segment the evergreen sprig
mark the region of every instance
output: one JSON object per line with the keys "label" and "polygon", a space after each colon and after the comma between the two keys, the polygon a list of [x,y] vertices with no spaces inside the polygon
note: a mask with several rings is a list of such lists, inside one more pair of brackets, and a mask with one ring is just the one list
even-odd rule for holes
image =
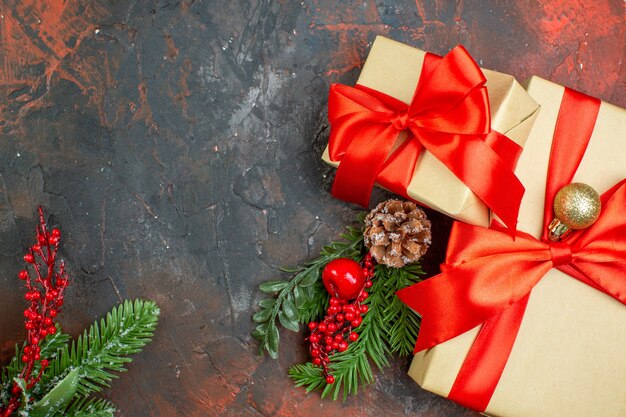
{"label": "evergreen sprig", "polygon": [[391,354],[406,355],[411,354],[419,328],[419,317],[397,298],[395,292],[419,281],[419,276],[423,273],[418,263],[397,269],[381,265],[376,266],[373,285],[365,302],[369,307],[368,313],[364,315],[362,324],[355,330],[360,336],[346,351],[331,356],[330,369],[336,381],[332,384],[327,384],[321,369],[310,363],[296,365],[290,368],[289,374],[297,386],[305,386],[307,392],[322,388],[322,398],[329,396],[335,401],[343,391],[344,400],[349,394],[356,394],[361,386],[371,384],[373,380],[373,373],[370,361],[380,369],[388,365]]}
{"label": "evergreen sprig", "polygon": [[[392,355],[406,356],[412,352],[419,328],[420,318],[396,297],[395,292],[419,281],[423,272],[419,263],[398,268],[393,268],[382,265],[376,265],[373,286],[369,290],[369,296],[364,302],[370,309],[364,316],[362,323],[356,330],[360,337],[345,351],[331,356],[330,369],[336,381],[332,384],[327,384],[321,368],[308,363],[290,367],[289,374],[297,386],[305,386],[307,391],[322,389],[322,396],[337,399],[341,393],[344,399],[349,395],[357,393],[361,386],[370,384],[374,381],[372,364],[380,369],[388,365]],[[321,274],[325,265],[333,259],[344,257],[360,262],[364,254],[363,235],[365,212],[358,217],[359,227],[347,227],[347,232],[340,236],[344,239],[324,246],[319,257],[301,267],[284,271],[293,274],[290,280],[271,281],[260,285],[260,290],[272,296],[259,302],[260,309],[252,318],[258,325],[252,335],[260,340],[259,353],[267,351],[272,358],[277,359],[280,336],[276,320],[285,328],[297,332],[300,324],[316,320],[323,316],[328,305],[329,296],[322,283]]]}
{"label": "evergreen sprig", "polygon": [[84,397],[72,403],[68,408],[65,414],[65,417],[112,417],[116,414],[116,409],[114,405],[108,401],[103,399],[91,399]]}
{"label": "evergreen sprig", "polygon": [[78,370],[77,394],[82,397],[92,392],[98,392],[104,387],[109,387],[109,382],[118,376],[110,372],[125,372],[124,364],[132,361],[128,355],[140,352],[145,345],[151,340],[155,330],[160,312],[155,303],[150,301],[136,300],[132,302],[128,300],[111,310],[100,322],[94,322],[69,348],[66,344],[57,358],[51,361],[39,386],[45,392],[49,390],[74,370]]}
{"label": "evergreen sprig", "polygon": [[[337,241],[323,247],[321,252],[320,257],[294,269],[282,269],[293,277],[289,280],[268,281],[260,285],[259,289],[273,298],[262,299],[259,303],[260,310],[251,317],[258,324],[252,335],[260,341],[259,350],[260,355],[265,351],[275,360],[278,356],[280,337],[276,321],[283,327],[294,332],[299,332],[299,323],[307,323],[323,314],[328,305],[328,295],[321,281],[321,272],[326,264],[336,258],[347,257],[360,261],[363,251],[363,241],[362,228],[346,227],[346,233],[341,234],[343,241]],[[359,220],[362,226],[364,214],[359,216]]]}
{"label": "evergreen sprig", "polygon": [[160,312],[156,304],[150,301],[136,300],[126,301],[110,311],[103,320],[94,322],[88,330],[69,346],[70,336],[63,333],[57,324],[57,332],[41,341],[41,355],[50,359],[50,364],[45,370],[39,383],[29,391],[25,389],[24,381],[18,377],[24,364],[20,359],[23,346],[16,346],[16,355],[1,374],[1,386],[0,399],[4,401],[14,382],[23,387],[24,397],[22,409],[15,412],[24,417],[113,417],[116,411],[115,406],[106,400],[90,398],[89,394],[109,386],[109,382],[118,376],[111,372],[125,372],[124,365],[133,360],[126,356],[138,352],[151,340],[155,330]]}

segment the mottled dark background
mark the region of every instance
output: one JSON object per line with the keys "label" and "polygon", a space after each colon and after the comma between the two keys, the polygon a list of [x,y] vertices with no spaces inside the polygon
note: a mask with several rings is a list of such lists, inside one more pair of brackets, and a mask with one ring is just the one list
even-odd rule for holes
{"label": "mottled dark background", "polygon": [[[0,271],[0,332],[5,360],[24,334],[21,329],[22,289],[16,277],[21,253],[32,241],[36,205],[42,203],[66,235],[62,253],[74,275],[62,323],[74,335],[123,297],[144,297],[156,300],[164,311],[156,339],[105,396],[119,405],[121,416],[400,416],[445,417],[478,416],[420,389],[405,375],[409,359],[399,360],[376,377],[376,384],[346,403],[326,401],[295,387],[285,374],[288,366],[306,360],[301,335],[284,334],[279,361],[257,356],[250,317],[260,296],[256,285],[279,275],[278,266],[298,264],[310,257],[352,220],[357,208],[332,199],[328,192],[331,171],[318,160],[329,130],[324,115],[330,82],[354,83],[375,35],[381,34],[439,54],[462,42],[482,66],[525,78],[534,73],[625,107],[625,3],[621,0],[344,1],[198,0],[167,1],[107,0],[0,0]],[[449,221],[433,213],[437,240],[425,263],[434,272],[444,250]]]}

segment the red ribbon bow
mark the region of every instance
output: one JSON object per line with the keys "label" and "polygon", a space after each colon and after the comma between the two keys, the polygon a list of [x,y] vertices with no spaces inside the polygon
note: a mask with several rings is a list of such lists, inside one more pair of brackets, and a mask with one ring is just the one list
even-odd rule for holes
{"label": "red ribbon bow", "polygon": [[[427,53],[413,99],[409,105],[378,91],[359,85],[352,87],[336,84],[331,85],[329,100],[329,118],[331,125],[329,152],[331,160],[340,162],[333,188],[333,196],[367,207],[374,182],[405,196],[420,152],[424,147],[437,158],[481,199],[511,230],[515,229],[520,202],[525,189],[512,172],[521,148],[505,136],[491,130],[490,111],[485,76],[462,46],[458,46],[443,58]],[[409,137],[394,151],[398,135],[403,130],[409,130]],[[506,193],[507,199],[501,198]]]}
{"label": "red ribbon bow", "polygon": [[597,100],[566,88],[561,104],[554,135],[549,166],[544,219],[544,232],[542,240],[518,231],[515,240],[498,225],[487,229],[456,222],[451,233],[446,262],[439,275],[398,292],[398,297],[422,316],[422,324],[415,352],[433,347],[482,324],[481,329],[460,371],[448,397],[471,408],[481,411],[485,410],[497,385],[514,343],[532,289],[550,269],[555,268],[626,304],[626,223],[623,218],[626,205],[626,179],[620,182],[601,196],[602,212],[596,223],[589,228],[575,233],[565,242],[548,242],[547,227],[552,217],[552,203],[557,191],[571,181],[584,154],[595,124],[600,104]]}
{"label": "red ribbon bow", "polygon": [[617,299],[626,305],[626,222],[622,219],[626,205],[626,181],[622,181],[602,196],[602,215],[593,226],[577,233],[567,242],[543,242],[528,234],[517,231],[515,240],[505,231],[498,228],[488,229],[457,222],[453,226],[447,260],[443,273],[434,278],[399,292],[398,296],[424,317],[415,351],[427,349],[461,334],[485,322],[524,298],[550,269],[556,268]]}

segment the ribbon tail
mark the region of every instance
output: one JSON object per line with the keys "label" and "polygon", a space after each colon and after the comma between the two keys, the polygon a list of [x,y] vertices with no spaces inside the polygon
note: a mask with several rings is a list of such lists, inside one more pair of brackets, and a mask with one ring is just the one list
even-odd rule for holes
{"label": "ribbon tail", "polygon": [[498,384],[515,342],[530,296],[529,294],[497,316],[491,318],[484,323],[465,360],[449,393],[448,398],[467,407],[481,412],[485,411]]}
{"label": "ribbon tail", "polygon": [[510,234],[515,234],[519,209],[525,190],[519,179],[515,175],[512,168],[505,163],[495,151],[482,140],[477,138],[460,135],[448,135],[435,132],[424,132],[419,129],[414,129],[414,133],[420,140],[424,147],[436,157],[452,172],[498,216],[511,232]]}
{"label": "ribbon tail", "polygon": [[[363,127],[350,144],[337,170],[332,190],[333,196],[342,200],[356,203],[367,208],[376,179],[384,164],[396,140],[397,130],[388,124],[380,123]],[[372,145],[375,140],[375,146]]]}
{"label": "ribbon tail", "polygon": [[553,266],[549,247],[544,243],[526,238],[524,234],[518,234],[516,241],[503,232],[474,226],[465,225],[465,233],[456,233],[451,236],[452,241],[457,240],[470,247],[477,246],[474,242],[484,242],[477,250],[458,259],[458,263],[448,266],[439,275],[398,291],[397,296],[407,305],[422,316],[422,323],[415,349],[416,353],[451,339],[486,322],[526,297],[537,283]]}
{"label": "ribbon tail", "polygon": [[377,179],[378,184],[386,189],[411,200],[411,198],[408,194],[408,188],[411,182],[420,153],[423,146],[410,135],[388,159],[385,164]]}

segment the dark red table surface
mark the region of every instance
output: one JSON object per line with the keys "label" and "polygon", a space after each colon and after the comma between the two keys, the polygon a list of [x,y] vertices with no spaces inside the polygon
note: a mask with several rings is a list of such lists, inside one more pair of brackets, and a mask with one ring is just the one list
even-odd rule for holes
{"label": "dark red table surface", "polygon": [[[462,42],[483,67],[514,74],[520,80],[535,74],[626,107],[625,8],[623,0],[573,1],[298,1],[210,0],[154,1],[0,0],[0,271],[0,333],[4,361],[10,357],[13,344],[25,336],[21,329],[22,289],[16,277],[20,254],[32,240],[36,206],[43,203],[66,236],[62,252],[74,276],[60,322],[74,335],[123,297],[144,297],[158,301],[163,313],[157,337],[104,396],[118,404],[121,416],[384,416],[458,417],[479,415],[422,390],[406,376],[409,358],[400,359],[376,376],[376,384],[344,403],[328,401],[295,387],[285,372],[290,365],[307,360],[301,335],[284,332],[279,361],[257,355],[250,317],[260,296],[257,284],[280,275],[278,266],[298,264],[311,257],[353,219],[358,208],[332,199],[328,192],[332,171],[318,160],[328,134],[325,109],[330,82],[354,83],[373,39],[379,34],[441,54]],[[431,275],[442,260],[451,221],[432,212],[436,240],[424,263]]]}

